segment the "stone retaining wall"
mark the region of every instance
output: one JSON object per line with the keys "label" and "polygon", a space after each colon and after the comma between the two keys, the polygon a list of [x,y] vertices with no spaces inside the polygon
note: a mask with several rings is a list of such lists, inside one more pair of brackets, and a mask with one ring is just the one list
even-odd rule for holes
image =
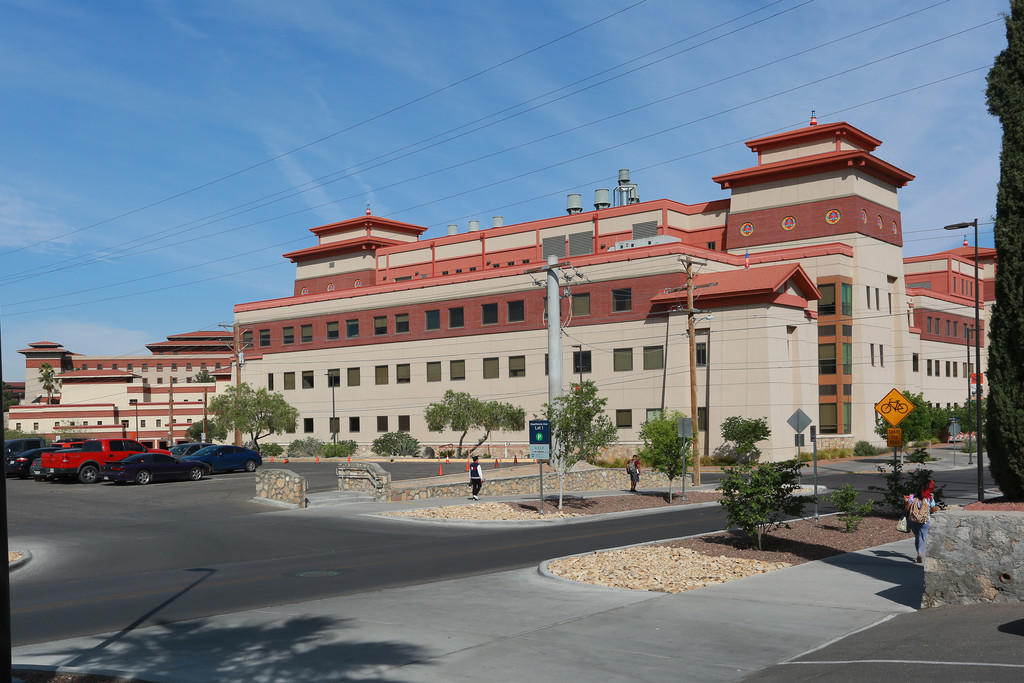
{"label": "stone retaining wall", "polygon": [[1024,597],[1024,513],[953,510],[947,510],[934,515],[931,520],[926,549],[924,592],[921,607],[997,602],[1021,602]]}
{"label": "stone retaining wall", "polygon": [[370,493],[376,502],[389,500],[391,494],[392,484],[391,474],[374,462],[347,462],[337,466],[338,490],[343,491],[357,491]]}
{"label": "stone retaining wall", "polygon": [[305,478],[289,470],[260,468],[256,472],[256,496],[292,505],[300,508],[307,508],[307,482]]}
{"label": "stone retaining wall", "polygon": [[[624,469],[588,467],[568,472],[565,478],[564,491],[571,492],[598,490],[624,490],[629,488],[629,478]],[[390,497],[381,500],[401,501],[418,500],[432,498],[451,498],[468,496],[471,488],[467,478],[457,482],[422,483],[424,482],[398,483],[391,488]],[[490,476],[483,483],[481,494],[489,496],[504,496],[530,494],[539,494],[540,479],[538,474],[501,477]],[[641,476],[639,488],[667,488],[669,484],[666,476],[658,472],[644,471]],[[552,472],[544,472],[544,494],[558,493],[558,477]],[[677,478],[673,483],[673,490],[678,491],[681,487],[681,480]],[[686,483],[692,481],[688,474]]]}

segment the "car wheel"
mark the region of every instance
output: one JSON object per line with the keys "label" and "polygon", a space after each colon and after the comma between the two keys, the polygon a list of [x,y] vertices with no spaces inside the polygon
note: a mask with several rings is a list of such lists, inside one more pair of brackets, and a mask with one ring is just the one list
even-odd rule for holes
{"label": "car wheel", "polygon": [[245,462],[245,472],[255,472],[257,465],[255,460],[250,459]]}
{"label": "car wheel", "polygon": [[203,468],[199,467],[194,467],[189,470],[189,479],[193,481],[198,481],[202,479],[204,475]]}
{"label": "car wheel", "polygon": [[140,485],[145,485],[151,483],[152,479],[152,476],[150,472],[145,470],[140,470],[135,477],[135,482]]}
{"label": "car wheel", "polygon": [[79,470],[78,477],[79,481],[84,484],[92,484],[99,481],[99,471],[94,465],[86,465]]}

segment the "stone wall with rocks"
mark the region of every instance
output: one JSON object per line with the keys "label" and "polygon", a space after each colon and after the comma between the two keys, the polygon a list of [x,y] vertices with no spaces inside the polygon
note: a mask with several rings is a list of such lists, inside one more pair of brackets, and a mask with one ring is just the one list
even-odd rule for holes
{"label": "stone wall with rocks", "polygon": [[389,500],[392,488],[392,475],[375,462],[347,462],[337,466],[338,490],[343,491],[357,491],[370,493],[376,502]]}
{"label": "stone wall with rocks", "polygon": [[[629,478],[624,468],[604,468],[584,465],[567,472],[564,487],[565,492],[574,492],[596,490],[625,490],[629,488]],[[421,482],[397,483],[391,487],[390,497],[381,500],[401,501],[418,500],[433,498],[451,498],[468,496],[471,491],[467,476],[465,480],[457,482],[442,482],[427,484]],[[512,476],[502,476],[490,474],[484,481],[481,494],[487,496],[505,496],[529,494],[540,494],[539,474]],[[641,476],[639,488],[666,488],[669,484],[667,477],[661,473],[645,470]],[[558,476],[551,472],[544,472],[544,495],[558,492]],[[673,490],[678,491],[681,487],[681,480],[677,478],[673,483]],[[692,481],[688,474],[687,483]]]}
{"label": "stone wall with rocks", "polygon": [[302,508],[307,507],[307,482],[305,478],[289,470],[260,468],[256,472],[256,496]]}
{"label": "stone wall with rocks", "polygon": [[956,510],[947,510],[932,516],[926,547],[924,590],[921,607],[997,602],[1021,602],[1024,597],[1024,513]]}

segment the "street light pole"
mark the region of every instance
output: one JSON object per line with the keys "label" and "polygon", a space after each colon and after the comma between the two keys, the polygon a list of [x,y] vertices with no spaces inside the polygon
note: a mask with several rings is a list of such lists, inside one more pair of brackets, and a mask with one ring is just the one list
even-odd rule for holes
{"label": "street light pole", "polygon": [[135,408],[135,439],[138,440],[140,439],[139,425],[138,406],[138,399],[130,399],[129,401]]}
{"label": "street light pole", "polygon": [[331,388],[332,400],[332,417],[331,421],[332,443],[336,443],[337,439],[337,432],[336,423],[337,419],[336,414],[335,389],[340,379],[340,368],[337,375],[335,375],[329,370],[327,374],[328,381]]}
{"label": "street light pole", "polygon": [[978,220],[976,217],[973,221],[944,226],[944,230],[958,230],[973,226],[974,232],[974,287],[975,321],[975,379],[976,425],[978,457],[977,461],[978,471],[977,492],[979,501],[984,501],[984,485],[982,420],[981,391],[981,360],[980,349],[981,337],[980,314],[980,293],[978,239]]}

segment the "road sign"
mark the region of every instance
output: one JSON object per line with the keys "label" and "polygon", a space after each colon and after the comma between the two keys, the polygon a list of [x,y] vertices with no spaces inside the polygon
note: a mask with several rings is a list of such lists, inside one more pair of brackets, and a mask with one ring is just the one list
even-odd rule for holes
{"label": "road sign", "polygon": [[679,417],[677,423],[677,434],[678,438],[693,439],[693,425],[692,418],[686,417]]}
{"label": "road sign", "polygon": [[546,420],[531,420],[529,423],[529,441],[531,446],[543,444],[549,446],[551,442],[550,421]]}
{"label": "road sign", "polygon": [[887,428],[887,447],[900,448],[903,446],[902,440],[902,429],[898,428]]}
{"label": "road sign", "polygon": [[538,460],[546,460],[550,459],[550,444],[530,444],[530,458]]}
{"label": "road sign", "polygon": [[914,404],[894,387],[885,397],[875,405],[875,411],[893,427],[898,426],[915,408]]}
{"label": "road sign", "polygon": [[811,418],[805,413],[801,409],[797,409],[790,417],[787,422],[798,434],[803,432],[812,422]]}
{"label": "road sign", "polygon": [[955,440],[961,433],[961,426],[957,418],[951,417],[948,432],[951,439]]}

